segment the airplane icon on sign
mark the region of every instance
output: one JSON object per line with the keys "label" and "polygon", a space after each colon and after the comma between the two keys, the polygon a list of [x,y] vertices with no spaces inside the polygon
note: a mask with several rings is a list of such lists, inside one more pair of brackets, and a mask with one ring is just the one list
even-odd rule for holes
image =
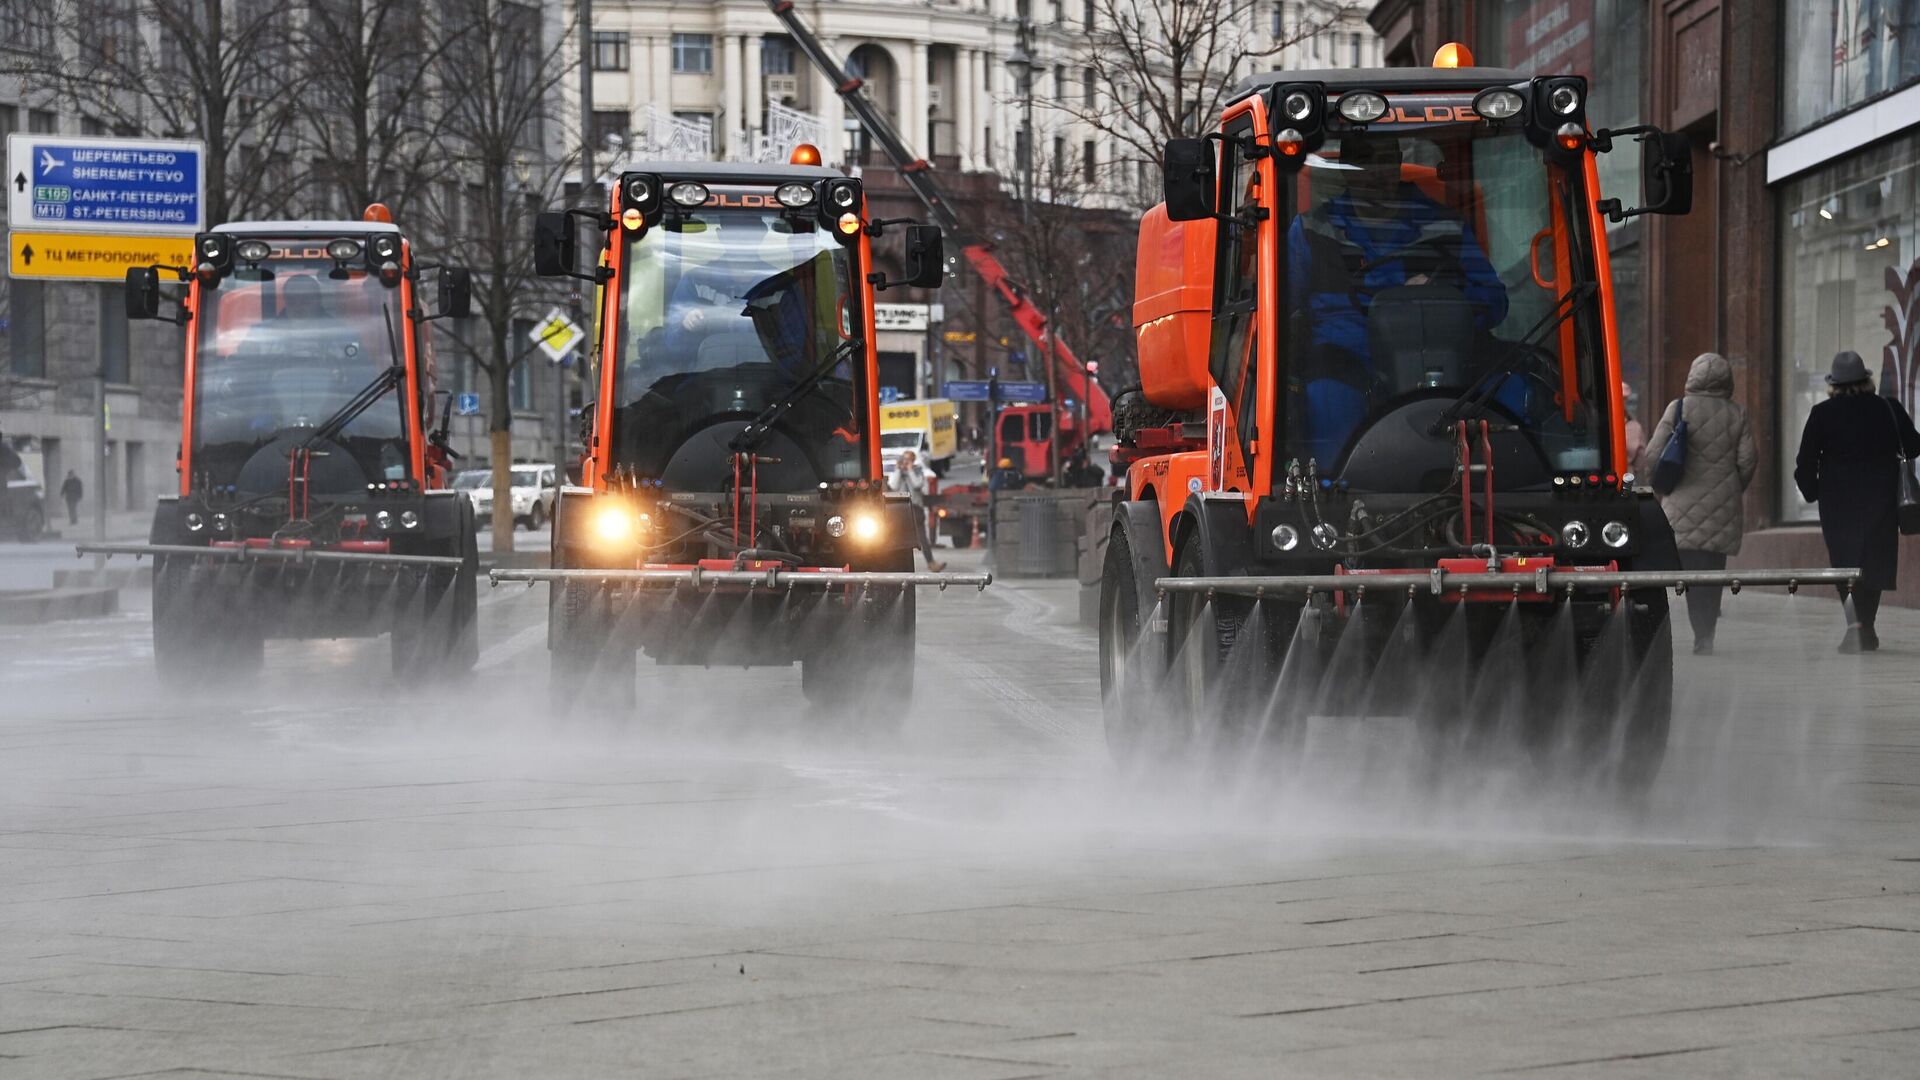
{"label": "airplane icon on sign", "polygon": [[55,158],[47,149],[41,148],[41,173],[48,173],[59,168],[63,168],[67,165],[63,160]]}

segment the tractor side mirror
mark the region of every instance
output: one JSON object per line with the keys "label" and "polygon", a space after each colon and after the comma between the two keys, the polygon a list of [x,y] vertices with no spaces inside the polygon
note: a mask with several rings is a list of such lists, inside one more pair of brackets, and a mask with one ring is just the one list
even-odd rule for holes
{"label": "tractor side mirror", "polygon": [[943,282],[945,270],[942,231],[938,225],[914,224],[907,227],[905,243],[905,284],[924,289],[938,289]]}
{"label": "tractor side mirror", "polygon": [[1693,196],[1693,172],[1691,158],[1691,141],[1685,133],[1668,133],[1656,130],[1642,141],[1642,194],[1643,212],[1667,215],[1683,215],[1690,212]]}
{"label": "tractor side mirror", "polygon": [[152,320],[160,318],[160,307],[159,276],[158,269],[153,267],[133,267],[126,270],[125,289],[125,307],[128,320]]}
{"label": "tractor side mirror", "polygon": [[1168,140],[1163,157],[1164,194],[1169,219],[1173,221],[1203,220],[1215,216],[1217,185],[1214,150],[1207,139],[1181,139]]}
{"label": "tractor side mirror", "polygon": [[569,216],[563,212],[542,212],[536,215],[534,226],[534,258],[536,275],[543,277],[571,276],[575,273],[578,263],[577,243]]}
{"label": "tractor side mirror", "polygon": [[470,317],[472,306],[472,291],[471,270],[463,267],[446,267],[439,274],[439,293],[436,317],[449,317],[461,319]]}

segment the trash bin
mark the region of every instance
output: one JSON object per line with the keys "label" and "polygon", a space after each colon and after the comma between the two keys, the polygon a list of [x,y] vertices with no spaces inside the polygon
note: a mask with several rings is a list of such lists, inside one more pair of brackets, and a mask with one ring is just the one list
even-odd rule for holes
{"label": "trash bin", "polygon": [[1064,572],[1058,564],[1057,500],[1048,496],[1016,496],[1019,527],[1019,545],[1013,570],[1020,576],[1051,576]]}

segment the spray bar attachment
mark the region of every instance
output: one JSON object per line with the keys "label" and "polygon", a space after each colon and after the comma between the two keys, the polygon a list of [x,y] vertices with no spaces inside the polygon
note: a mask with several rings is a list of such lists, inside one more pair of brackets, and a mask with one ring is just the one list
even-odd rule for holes
{"label": "spray bar attachment", "polygon": [[1858,568],[1815,569],[1811,568],[1704,571],[1618,571],[1544,567],[1531,572],[1465,572],[1437,569],[1365,574],[1158,578],[1154,586],[1160,593],[1199,593],[1246,596],[1258,598],[1297,593],[1359,594],[1370,589],[1379,592],[1425,589],[1438,596],[1454,592],[1498,592],[1546,594],[1658,587],[1683,593],[1688,586],[1725,586],[1737,593],[1742,586],[1785,586],[1792,592],[1804,585],[1834,585],[1849,589],[1862,573]]}
{"label": "spray bar attachment", "polygon": [[115,555],[180,557],[215,561],[305,563],[333,563],[400,568],[460,567],[464,561],[460,557],[338,551],[303,547],[206,547],[191,545],[171,545],[105,543],[76,545],[76,555]]}
{"label": "spray bar attachment", "polygon": [[971,586],[981,591],[993,581],[991,573],[871,572],[818,572],[773,568],[762,570],[716,570],[697,567],[688,569],[496,569],[489,571],[489,581],[495,585],[505,582],[550,582],[583,581],[665,588],[683,586],[706,588],[728,585],[771,589],[935,586],[943,591],[950,586]]}

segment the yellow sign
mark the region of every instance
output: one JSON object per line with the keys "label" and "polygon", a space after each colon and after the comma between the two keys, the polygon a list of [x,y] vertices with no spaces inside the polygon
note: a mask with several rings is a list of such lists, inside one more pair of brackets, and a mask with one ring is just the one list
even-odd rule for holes
{"label": "yellow sign", "polygon": [[558,364],[585,336],[585,331],[559,308],[554,308],[544,319],[533,328],[529,338],[553,361]]}
{"label": "yellow sign", "polygon": [[145,236],[14,231],[9,234],[9,272],[15,278],[104,281],[123,281],[128,268],[154,265],[189,266],[193,251],[191,237]]}
{"label": "yellow sign", "polygon": [[946,342],[958,344],[970,344],[976,340],[976,333],[972,331],[950,330],[944,332],[943,338]]}

